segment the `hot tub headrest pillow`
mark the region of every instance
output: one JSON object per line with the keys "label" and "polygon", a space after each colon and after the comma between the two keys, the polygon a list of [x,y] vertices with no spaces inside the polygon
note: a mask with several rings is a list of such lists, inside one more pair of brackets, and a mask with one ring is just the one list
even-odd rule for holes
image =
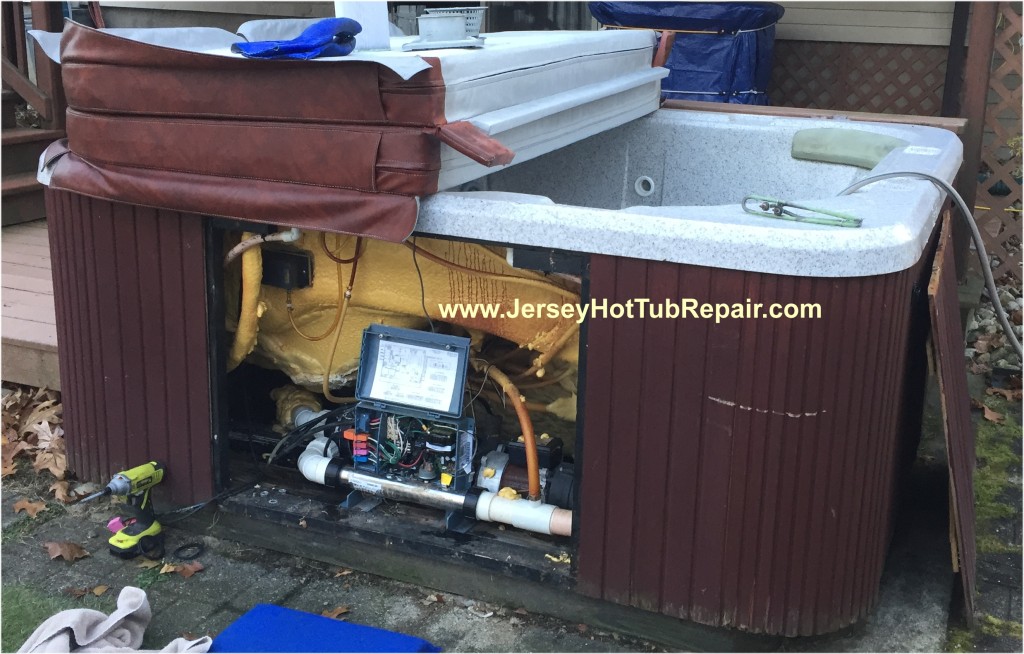
{"label": "hot tub headrest pillow", "polygon": [[791,156],[795,159],[850,165],[871,170],[887,155],[894,149],[908,146],[908,141],[894,137],[863,130],[836,128],[810,128],[798,132],[793,136]]}

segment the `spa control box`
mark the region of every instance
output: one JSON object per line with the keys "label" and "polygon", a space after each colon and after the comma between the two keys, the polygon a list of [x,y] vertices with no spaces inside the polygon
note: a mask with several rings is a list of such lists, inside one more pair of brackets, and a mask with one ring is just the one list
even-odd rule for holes
{"label": "spa control box", "polygon": [[472,485],[476,447],[475,422],[471,417],[463,417],[463,402],[468,369],[470,340],[466,338],[374,324],[364,330],[355,392],[357,400],[354,427],[345,432],[356,470],[377,476],[426,485],[442,491],[465,493]]}

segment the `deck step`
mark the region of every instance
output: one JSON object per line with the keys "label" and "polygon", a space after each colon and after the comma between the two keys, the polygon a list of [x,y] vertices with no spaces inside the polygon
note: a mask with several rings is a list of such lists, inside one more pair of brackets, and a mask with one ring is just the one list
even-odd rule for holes
{"label": "deck step", "polygon": [[0,208],[0,222],[5,226],[37,220],[45,217],[45,205],[42,185],[36,180],[35,172],[27,172],[13,175],[5,175],[0,182],[2,201]]}
{"label": "deck step", "polygon": [[60,130],[47,130],[31,128],[15,127],[10,129],[4,128],[0,134],[0,141],[3,153],[1,174],[5,176],[36,171],[40,154],[54,141],[64,137],[64,132]]}
{"label": "deck step", "polygon": [[[37,223],[3,228],[0,251],[2,259],[2,318],[0,326],[0,376],[6,381],[58,389],[60,386],[54,296],[45,220]],[[18,188],[27,188],[28,184],[21,184]],[[25,197],[24,193],[12,197]]]}

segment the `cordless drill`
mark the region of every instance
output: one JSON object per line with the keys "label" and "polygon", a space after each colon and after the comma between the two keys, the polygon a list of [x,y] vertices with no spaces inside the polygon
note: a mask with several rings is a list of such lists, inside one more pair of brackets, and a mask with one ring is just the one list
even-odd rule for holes
{"label": "cordless drill", "polygon": [[162,558],[164,551],[164,537],[161,524],[157,521],[150,496],[151,489],[163,480],[165,469],[164,465],[154,460],[139,466],[117,473],[102,491],[84,498],[82,503],[110,495],[126,497],[128,503],[118,507],[125,514],[117,516],[108,523],[108,528],[115,533],[109,540],[109,551],[113,555],[127,560],[142,555],[152,559]]}

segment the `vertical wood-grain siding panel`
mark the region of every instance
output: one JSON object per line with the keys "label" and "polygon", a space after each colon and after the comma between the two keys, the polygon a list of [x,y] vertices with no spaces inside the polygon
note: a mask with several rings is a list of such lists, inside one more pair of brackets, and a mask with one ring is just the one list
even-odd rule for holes
{"label": "vertical wood-grain siding panel", "polygon": [[583,434],[578,588],[587,594],[708,624],[790,636],[831,632],[864,617],[875,603],[889,535],[905,408],[907,354],[911,313],[923,307],[913,297],[923,264],[901,273],[868,278],[820,279],[777,276],[593,255],[591,259],[591,297],[618,303],[637,298],[695,298],[702,302],[820,303],[822,318],[752,319],[592,319],[588,327]]}
{"label": "vertical wood-grain siding panel", "polygon": [[104,483],[118,471],[153,458],[162,461],[169,467],[165,483],[175,503],[202,501],[212,496],[211,435],[203,220],[198,216],[112,203],[65,192],[47,190],[48,225],[54,256],[54,287],[69,464],[80,478]]}

